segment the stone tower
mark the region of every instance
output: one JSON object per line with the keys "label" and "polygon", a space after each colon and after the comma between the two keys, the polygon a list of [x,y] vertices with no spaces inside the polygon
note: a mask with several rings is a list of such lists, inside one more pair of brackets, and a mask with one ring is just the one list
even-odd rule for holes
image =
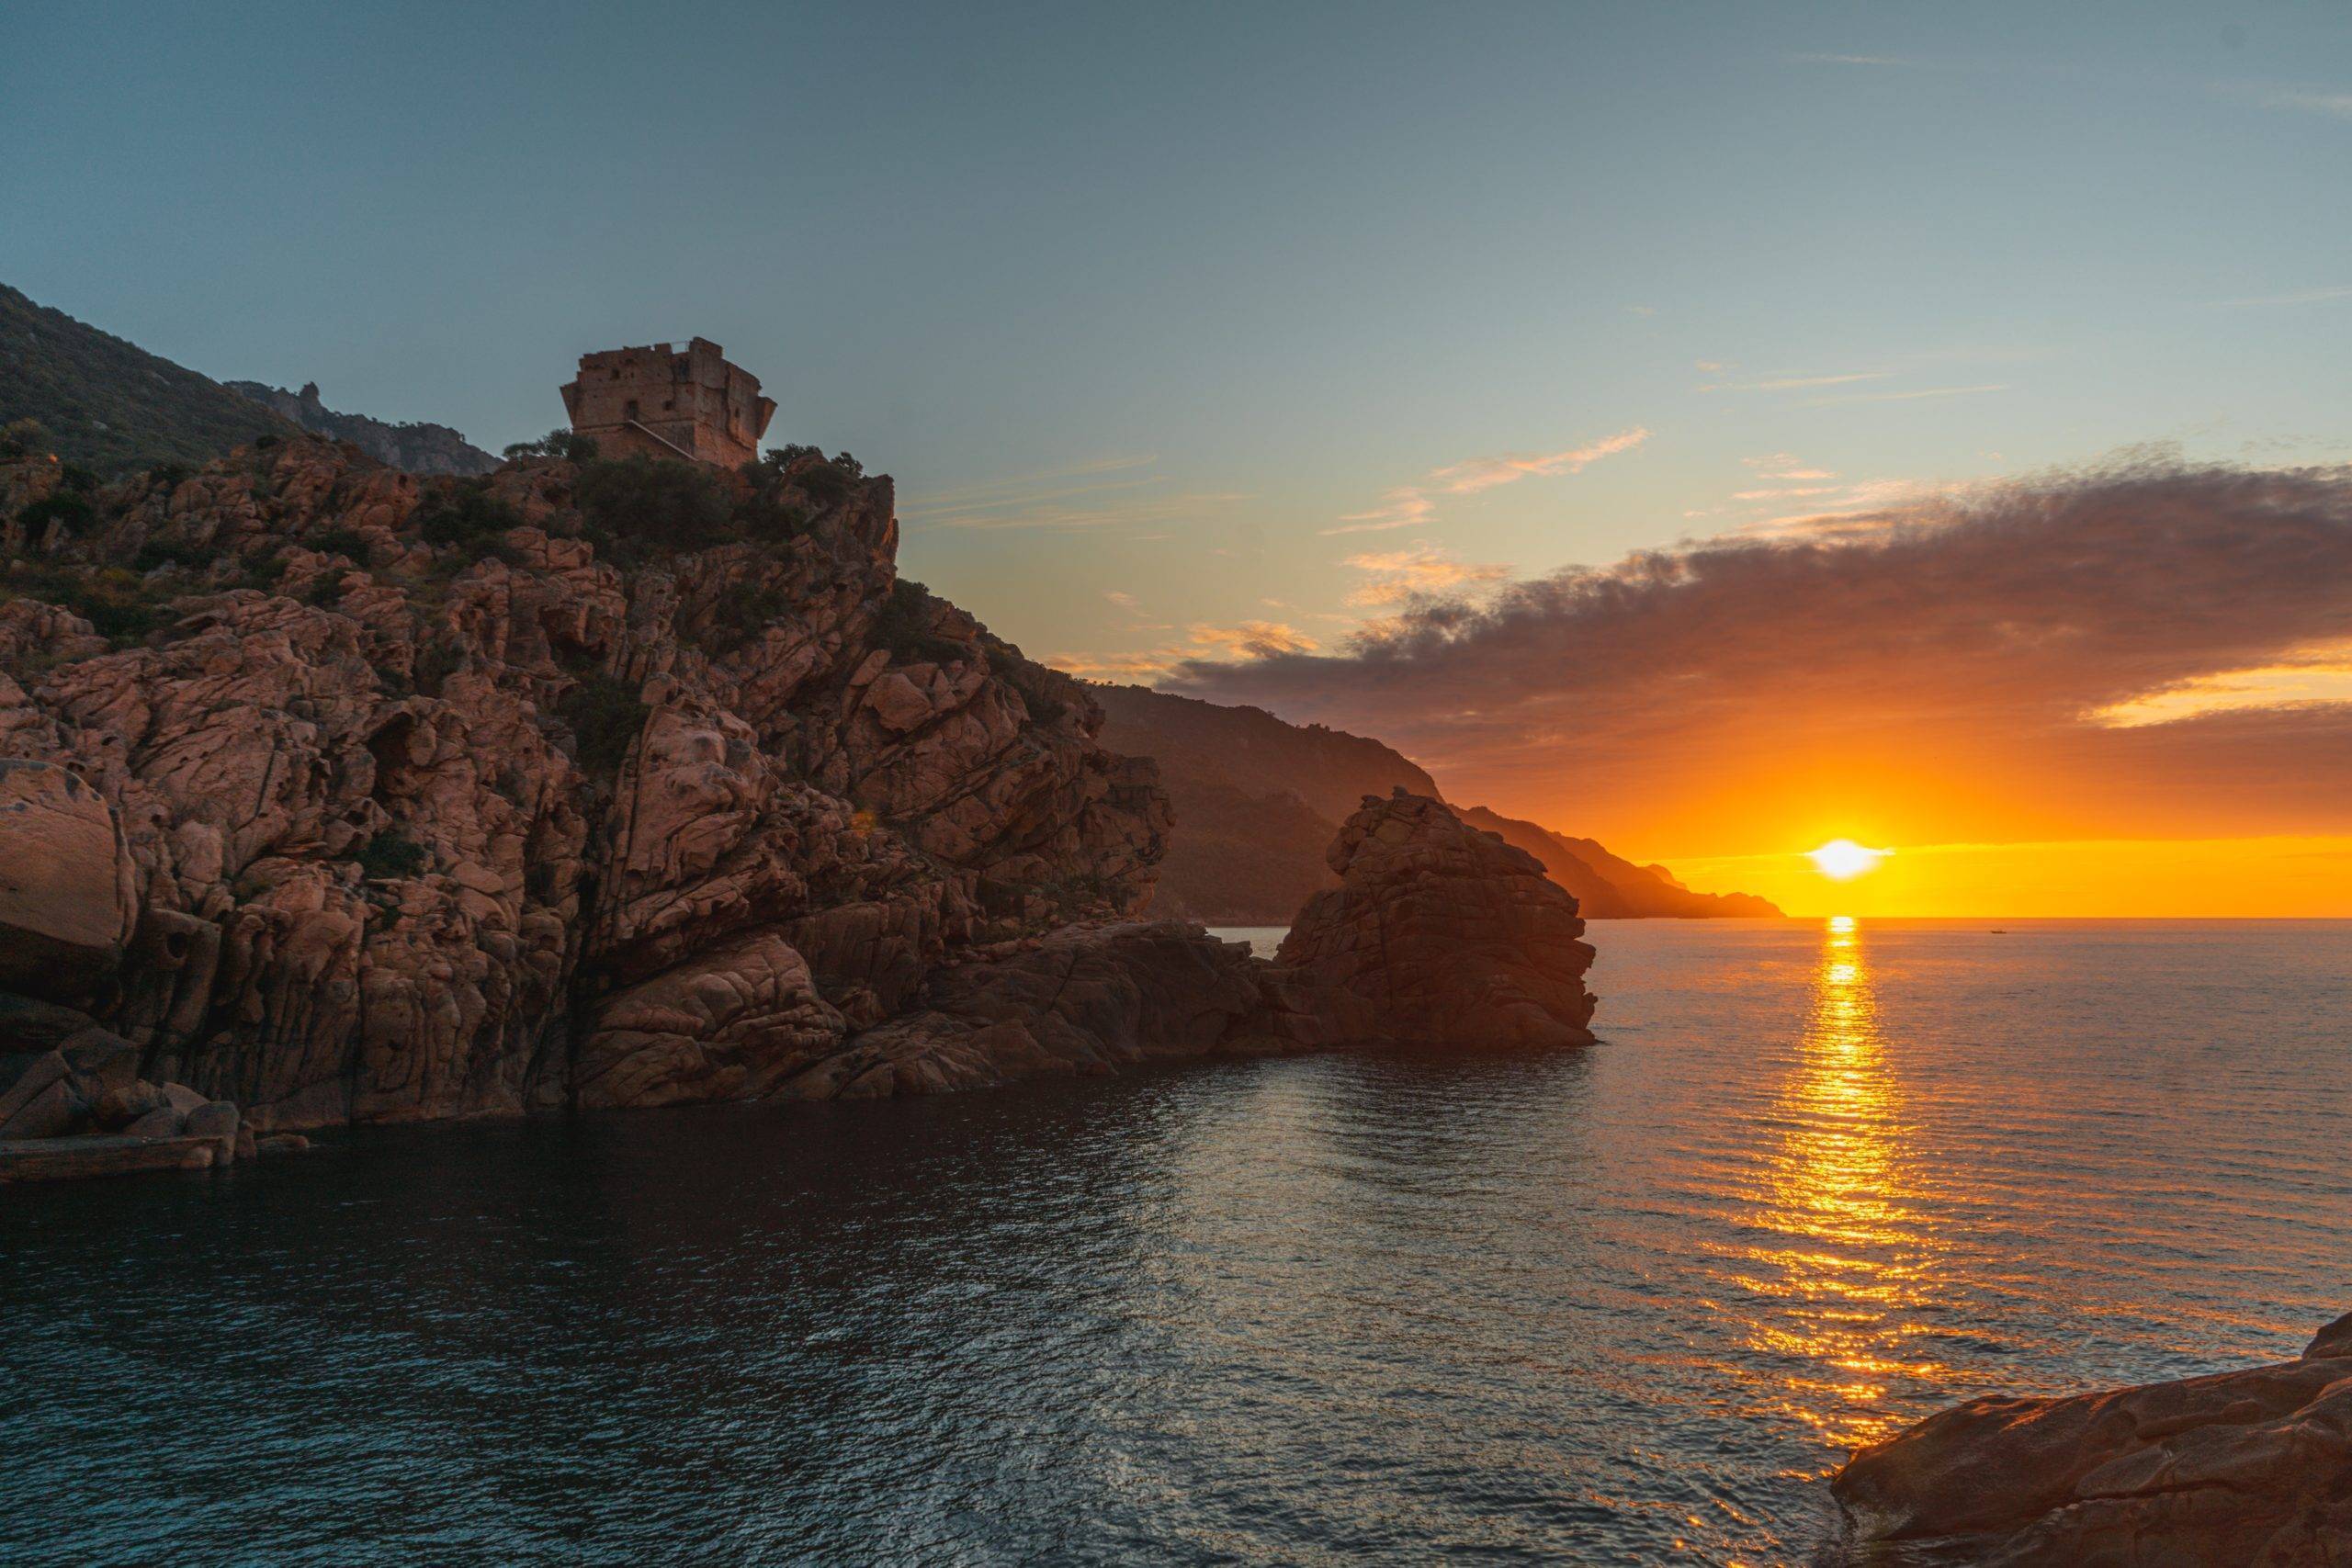
{"label": "stone tower", "polygon": [[666,343],[588,354],[580,358],[577,378],[560,389],[573,432],[595,439],[603,456],[648,455],[734,467],[752,460],[777,405],[761,394],[758,378],[725,359],[720,345],[697,336],[680,353]]}

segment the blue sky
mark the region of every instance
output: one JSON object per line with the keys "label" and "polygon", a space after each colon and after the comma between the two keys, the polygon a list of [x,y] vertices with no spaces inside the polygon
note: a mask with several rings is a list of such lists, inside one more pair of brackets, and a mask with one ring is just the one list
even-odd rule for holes
{"label": "blue sky", "polygon": [[558,386],[581,351],[703,333],[763,377],[782,407],[770,437],[846,448],[899,479],[908,568],[1033,651],[1088,671],[1148,672],[1184,654],[1340,642],[1412,588],[1464,588],[1934,488],[2086,461],[2137,443],[2271,465],[2352,456],[2352,9],[2335,6],[12,6],[0,62],[0,280],[212,376],[320,382],[331,407],[453,423],[492,447],[559,422]]}

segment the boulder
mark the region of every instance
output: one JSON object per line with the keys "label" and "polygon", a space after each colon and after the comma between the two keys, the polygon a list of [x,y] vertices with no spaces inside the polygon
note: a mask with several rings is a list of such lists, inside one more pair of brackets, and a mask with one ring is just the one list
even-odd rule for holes
{"label": "boulder", "polygon": [[236,1141],[242,1125],[238,1109],[231,1102],[216,1100],[186,1112],[181,1132],[185,1137],[213,1139],[220,1146],[219,1162],[226,1164],[234,1157]]}
{"label": "boulder", "polygon": [[1186,923],[1134,921],[1063,928],[1036,942],[1012,944],[933,976],[919,1010],[859,1034],[845,1050],[817,1062],[782,1088],[785,1096],[815,1099],[874,1097],[989,1086],[1046,1074],[1101,1075],[1153,1058],[1289,1048],[1264,1030],[1261,969],[1245,943],[1222,942]]}
{"label": "boulder", "polygon": [[114,1089],[129,1089],[138,1079],[141,1054],[135,1045],[109,1031],[94,1026],[69,1039],[60,1047],[79,1092],[94,1103]]}
{"label": "boulder", "polygon": [[17,1052],[0,1055],[0,1125],[6,1125],[28,1104],[53,1084],[66,1077],[70,1069],[62,1054],[54,1050],[36,1052]]}
{"label": "boulder", "polygon": [[154,1171],[204,1169],[215,1163],[218,1150],[214,1140],[176,1138],[153,1139],[124,1135],[96,1135],[26,1142],[0,1140],[0,1184],[15,1181],[45,1181]]}
{"label": "boulder", "polygon": [[100,793],[70,770],[46,762],[0,758],[0,987],[48,1001],[75,1002],[87,998],[115,971],[137,921],[136,875],[130,850],[113,809]]}
{"label": "boulder", "polygon": [[58,1047],[94,1027],[95,1021],[87,1013],[13,992],[0,991],[0,1051],[44,1051]]}
{"label": "boulder", "polygon": [[1833,1478],[1848,1562],[2012,1565],[2332,1563],[2352,1561],[2352,1314],[2324,1328],[2292,1362],[2062,1398],[1984,1397],[1939,1414],[1860,1452]]}
{"label": "boulder", "polygon": [[61,1136],[73,1130],[87,1114],[86,1103],[75,1092],[69,1077],[59,1077],[28,1100],[12,1114],[0,1122],[0,1140],[46,1139]]}
{"label": "boulder", "polygon": [[137,1081],[128,1085],[107,1089],[94,1101],[92,1108],[93,1121],[102,1130],[109,1132],[122,1130],[160,1111],[170,1111],[170,1101],[159,1087],[143,1081]]}
{"label": "boulder", "polygon": [[1594,957],[1574,897],[1548,878],[1535,858],[1460,821],[1442,801],[1399,789],[1388,797],[1369,796],[1343,826],[1327,858],[1342,884],[1308,900],[1275,955],[1290,1028],[1307,1043],[1380,1042],[1408,1045],[1552,1047],[1591,1043],[1589,1023],[1596,1002],[1581,979]]}
{"label": "boulder", "polygon": [[142,1138],[169,1138],[180,1136],[184,1129],[185,1114],[166,1103],[147,1112],[121,1129],[123,1135]]}

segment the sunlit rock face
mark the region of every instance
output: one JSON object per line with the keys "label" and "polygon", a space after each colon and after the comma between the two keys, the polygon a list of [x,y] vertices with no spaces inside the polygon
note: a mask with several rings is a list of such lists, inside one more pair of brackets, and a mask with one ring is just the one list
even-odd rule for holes
{"label": "sunlit rock face", "polygon": [[928,976],[971,949],[1137,910],[1148,897],[1169,818],[1151,765],[1097,746],[1101,715],[1076,682],[1031,663],[958,609],[898,579],[891,482],[808,453],[745,476],[695,469],[687,479],[541,459],[507,465],[485,479],[418,479],[327,441],[291,439],[189,471],[146,475],[91,494],[88,514],[6,540],[9,597],[0,604],[0,758],[43,763],[62,785],[26,800],[26,835],[89,849],[41,865],[75,889],[70,931],[26,933],[87,952],[111,976],[83,1006],[137,1047],[139,1081],[185,1083],[268,1129],[767,1095],[911,1003]]}
{"label": "sunlit rock face", "polygon": [[1328,856],[1342,886],[1312,897],[1294,924],[1274,960],[1296,991],[1303,1027],[1319,1038],[1442,1045],[1544,1047],[1589,1043],[1594,999],[1582,982],[1594,956],[1575,898],[1549,878],[1534,857],[1459,820],[1442,802],[1398,789],[1388,797],[1369,796],[1343,826]]}
{"label": "sunlit rock face", "polygon": [[1832,1482],[1845,1517],[1849,1562],[1924,1564],[2324,1564],[2352,1561],[2352,1314],[2325,1327],[2293,1362],[2057,1400],[1985,1397],[1942,1413],[1859,1454]]}

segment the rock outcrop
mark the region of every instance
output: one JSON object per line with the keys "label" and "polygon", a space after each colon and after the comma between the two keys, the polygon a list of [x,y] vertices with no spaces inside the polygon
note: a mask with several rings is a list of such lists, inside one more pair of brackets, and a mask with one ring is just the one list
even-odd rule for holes
{"label": "rock outcrop", "polygon": [[1340,1039],[1449,1045],[1559,1046],[1592,1043],[1588,1026],[1595,1003],[1582,982],[1594,956],[1574,898],[1549,878],[1534,857],[1459,820],[1442,802],[1399,788],[1388,797],[1369,796],[1342,827],[1327,857],[1342,886],[1311,898],[1294,923],[1275,959],[1303,999],[1296,1005]]}
{"label": "rock outcrop", "polygon": [[2352,1562],[2352,1314],[2326,1326],[2293,1362],[2059,1399],[1982,1398],[1939,1414],[1857,1455],[1831,1483],[1845,1516],[1847,1561],[1858,1564],[1879,1562],[2029,1565],[2322,1564]]}
{"label": "rock outcrop", "polygon": [[[897,576],[891,482],[797,448],[735,475],[675,463],[522,460],[484,479],[418,480],[339,445],[302,438],[98,491],[86,515],[39,517],[9,536],[0,656],[0,987],[74,1014],[120,1046],[119,1081],[11,1108],[48,1132],[107,1137],[267,1135],[346,1123],[767,1098],[929,1092],[1182,1055],[1361,1043],[1559,1044],[1589,1040],[1577,906],[1531,861],[1423,795],[1366,802],[1332,852],[1341,887],[1313,903],[1276,964],[1186,925],[1139,921],[1170,822],[1152,762],[1103,750],[1100,712],[1078,682],[1031,662],[960,610]],[[0,1052],[37,1055],[56,1046],[0,1020]]]}
{"label": "rock outcrop", "polygon": [[298,393],[260,382],[232,380],[222,385],[311,433],[332,440],[351,442],[379,461],[410,473],[429,476],[479,476],[497,468],[499,458],[468,442],[458,431],[442,424],[416,422],[393,423],[325,408],[316,383],[306,383]]}
{"label": "rock outcrop", "polygon": [[300,438],[243,453],[191,475],[141,476],[96,494],[92,517],[17,537],[0,607],[0,758],[40,763],[112,809],[124,857],[72,856],[83,918],[68,934],[23,919],[0,933],[101,946],[96,896],[127,863],[131,922],[119,970],[89,1009],[139,1049],[141,1076],[237,1104],[258,1130],[758,1096],[907,1007],[927,976],[967,950],[1136,911],[1148,896],[1169,818],[1150,765],[1096,746],[1100,716],[1075,682],[1033,664],[957,609],[898,577],[891,482],[809,454],[748,478],[676,465],[522,461],[484,480],[418,480],[343,446]]}
{"label": "rock outcrop", "polygon": [[137,910],[133,863],[114,813],[98,793],[68,769],[43,762],[0,759],[0,988],[62,1003],[84,1000],[116,970],[134,929]]}

